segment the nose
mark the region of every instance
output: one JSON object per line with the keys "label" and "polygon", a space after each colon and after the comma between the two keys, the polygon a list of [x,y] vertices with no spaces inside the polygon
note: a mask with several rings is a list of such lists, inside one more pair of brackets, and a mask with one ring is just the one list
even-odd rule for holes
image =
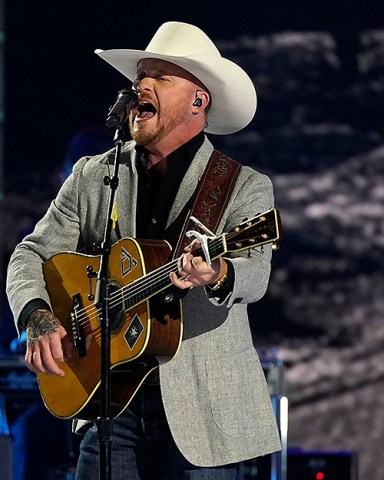
{"label": "nose", "polygon": [[139,94],[145,91],[150,91],[154,88],[152,88],[152,83],[153,78],[147,76],[140,79],[141,80],[136,80],[133,85],[135,90]]}

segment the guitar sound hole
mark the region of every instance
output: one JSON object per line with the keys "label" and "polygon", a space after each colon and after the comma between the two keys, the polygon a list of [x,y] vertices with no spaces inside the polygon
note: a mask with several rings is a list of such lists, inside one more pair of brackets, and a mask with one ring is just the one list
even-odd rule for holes
{"label": "guitar sound hole", "polygon": [[109,313],[109,318],[111,330],[111,333],[116,333],[121,327],[124,321],[124,302],[120,298],[118,292],[122,288],[110,282],[109,287],[110,296]]}

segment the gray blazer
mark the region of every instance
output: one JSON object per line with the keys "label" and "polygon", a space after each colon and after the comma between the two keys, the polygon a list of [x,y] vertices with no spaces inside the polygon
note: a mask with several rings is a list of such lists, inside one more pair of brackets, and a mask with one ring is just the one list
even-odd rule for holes
{"label": "gray blazer", "polygon": [[[174,439],[183,455],[193,464],[201,466],[216,466],[264,455],[280,449],[279,437],[266,382],[258,357],[253,345],[246,304],[257,301],[265,294],[270,274],[271,246],[267,245],[250,256],[243,252],[231,256],[235,274],[233,290],[223,302],[215,298],[204,288],[193,288],[183,300],[184,333],[181,348],[174,358],[160,367],[160,384],[165,410]],[[41,298],[50,304],[42,273],[42,263],[55,253],[76,250],[80,240],[87,247],[102,242],[109,194],[109,190],[102,182],[113,160],[113,152],[108,152],[102,155],[80,159],[33,233],[27,236],[15,249],[8,268],[7,294],[17,324],[20,313],[26,304],[34,298]],[[243,165],[219,226],[218,233],[230,230],[247,218],[273,207],[273,190],[269,178]],[[116,197],[120,230],[123,237],[134,237],[137,193],[137,177],[134,144],[130,142],[123,147],[119,176],[120,182]],[[182,181],[168,219],[168,225],[175,219],[194,191],[213,150],[212,144],[206,138]],[[118,239],[113,231],[113,241]]]}

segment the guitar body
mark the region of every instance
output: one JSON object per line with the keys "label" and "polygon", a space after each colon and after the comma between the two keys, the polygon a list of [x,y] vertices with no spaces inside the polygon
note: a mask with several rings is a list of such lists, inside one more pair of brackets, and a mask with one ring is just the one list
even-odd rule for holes
{"label": "guitar body", "polygon": [[[182,332],[181,300],[173,300],[170,291],[166,291],[168,303],[164,302],[162,292],[172,285],[169,274],[177,270],[178,258],[168,262],[171,248],[166,241],[125,238],[112,245],[109,262],[109,315],[111,330],[110,368],[111,374],[111,416],[116,417],[125,409],[149,373],[174,356],[180,347]],[[65,372],[65,377],[38,375],[38,382],[45,405],[52,414],[60,418],[71,418],[94,419],[100,416],[101,346],[101,309],[95,306],[96,288],[100,257],[68,252],[56,254],[44,263],[43,271],[54,314],[60,321],[75,345],[72,358],[60,366]],[[231,230],[213,238],[206,238],[205,247],[194,251],[195,256],[206,256],[206,250],[213,261],[226,253],[252,249],[270,243],[277,249],[276,241],[280,238],[280,217],[277,209],[271,209],[243,222]]]}
{"label": "guitar body", "polygon": [[[167,304],[161,301],[159,293],[149,297],[143,294],[143,301],[136,303],[130,308],[123,294],[132,284],[135,297],[141,294],[140,278],[167,263],[170,252],[169,244],[164,241],[125,238],[117,242],[111,249],[109,267],[110,311],[109,316],[111,327],[111,413],[114,418],[125,409],[148,374],[162,363],[171,359],[177,352],[181,342],[182,332],[181,301],[177,300]],[[65,377],[38,375],[39,388],[45,404],[51,413],[60,418],[71,418],[96,419],[100,414],[101,346],[100,310],[94,305],[96,290],[96,275],[99,268],[100,257],[74,253],[60,253],[49,259],[44,265],[43,270],[54,314],[60,321],[76,346],[72,358],[60,366],[65,372]]]}

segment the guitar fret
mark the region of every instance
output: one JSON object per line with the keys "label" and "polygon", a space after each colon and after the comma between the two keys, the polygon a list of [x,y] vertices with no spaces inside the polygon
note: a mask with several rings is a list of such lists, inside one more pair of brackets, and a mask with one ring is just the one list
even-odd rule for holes
{"label": "guitar fret", "polygon": [[[174,261],[154,271],[149,273],[144,277],[138,279],[127,286],[122,288],[123,294],[124,309],[128,310],[151,297],[160,292],[172,284],[169,275],[171,271],[177,271],[177,260]],[[209,252],[211,259],[215,259],[221,256],[225,253],[224,243],[221,237],[208,240],[208,244]],[[195,256],[203,256],[203,251],[201,248],[195,251]]]}

